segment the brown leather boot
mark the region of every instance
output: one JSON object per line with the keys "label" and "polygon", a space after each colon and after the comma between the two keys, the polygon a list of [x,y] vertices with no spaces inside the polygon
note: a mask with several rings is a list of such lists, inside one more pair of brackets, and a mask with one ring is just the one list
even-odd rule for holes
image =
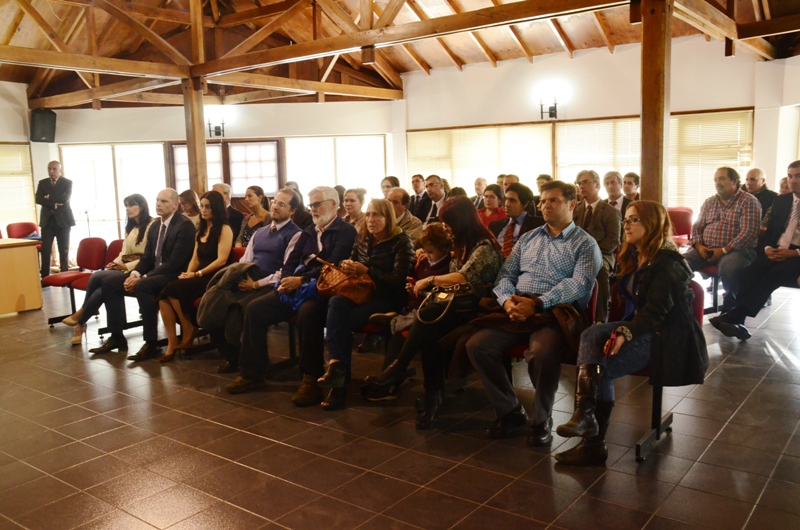
{"label": "brown leather boot", "polygon": [[606,434],[609,424],[614,402],[603,402],[601,401],[596,403],[596,408],[595,413],[598,425],[598,434],[590,438],[585,438],[577,445],[569,450],[556,454],[555,457],[558,463],[566,465],[602,465],[606,462],[608,455],[608,451],[605,441]]}
{"label": "brown leather boot", "polygon": [[558,426],[556,431],[559,436],[566,437],[577,437],[590,438],[598,435],[598,425],[595,415],[595,405],[599,384],[599,380],[602,373],[602,366],[595,364],[579,366],[576,387],[574,412],[571,419],[566,423]]}
{"label": "brown leather boot", "polygon": [[317,404],[321,402],[324,396],[324,391],[317,383],[317,379],[309,375],[303,375],[303,378],[299,387],[295,394],[293,395],[291,400],[294,405],[300,407],[305,407]]}

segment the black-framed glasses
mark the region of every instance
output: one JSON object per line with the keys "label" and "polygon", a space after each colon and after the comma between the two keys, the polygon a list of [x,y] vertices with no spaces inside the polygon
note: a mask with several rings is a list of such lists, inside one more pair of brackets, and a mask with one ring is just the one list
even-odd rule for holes
{"label": "black-framed glasses", "polygon": [[325,200],[322,200],[324,201],[320,201],[309,204],[309,207],[312,209],[318,209],[325,203],[329,201]]}
{"label": "black-framed glasses", "polygon": [[641,219],[637,217],[629,217],[631,218],[627,218],[623,219],[623,225],[632,225],[641,222]]}

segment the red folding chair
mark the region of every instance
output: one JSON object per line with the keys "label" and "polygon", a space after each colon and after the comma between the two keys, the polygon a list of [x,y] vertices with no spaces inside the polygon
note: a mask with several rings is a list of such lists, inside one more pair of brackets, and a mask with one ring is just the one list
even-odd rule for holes
{"label": "red folding chair", "polygon": [[[42,279],[42,286],[61,287],[68,287],[69,289],[72,314],[76,312],[76,307],[73,287],[72,282],[79,279],[87,273],[83,271],[94,271],[103,269],[107,262],[105,261],[107,248],[105,240],[101,238],[90,238],[82,239],[79,244],[77,254],[77,263],[80,271],[68,271],[52,274]],[[48,318],[48,323],[51,328],[69,315]]]}
{"label": "red folding chair", "polygon": [[668,215],[671,221],[673,228],[673,240],[678,247],[688,244],[691,238],[692,219],[693,213],[690,207],[668,207]]}
{"label": "red folding chair", "polygon": [[[6,234],[8,238],[14,238],[23,239],[34,233],[40,234],[39,228],[37,224],[33,222],[20,222],[16,223],[12,223],[8,224]],[[37,244],[37,250],[41,251],[41,244]]]}

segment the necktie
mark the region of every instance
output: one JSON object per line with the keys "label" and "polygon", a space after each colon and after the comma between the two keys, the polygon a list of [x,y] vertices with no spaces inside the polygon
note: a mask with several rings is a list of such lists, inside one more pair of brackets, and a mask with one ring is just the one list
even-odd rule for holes
{"label": "necktie", "polygon": [[51,183],[53,187],[55,187],[57,183],[57,179],[51,179]]}
{"label": "necktie", "polygon": [[166,225],[162,222],[160,227],[159,232],[155,254],[156,260],[156,266],[160,265],[162,261],[162,255],[163,246],[166,235]]}
{"label": "necktie", "polygon": [[592,207],[588,206],[586,210],[586,211],[583,222],[582,227],[584,230],[588,230],[590,223],[591,225],[592,217]]}
{"label": "necktie", "polygon": [[271,228],[270,229],[270,233],[275,233],[277,230],[277,228],[275,224],[272,224]]}
{"label": "necktie", "polygon": [[516,219],[512,218],[509,224],[504,233],[503,238],[503,242],[501,251],[504,258],[507,258],[510,254],[513,248],[514,244],[514,232],[516,224]]}
{"label": "necktie", "polygon": [[614,200],[610,202],[610,205],[616,207],[617,203],[618,202]]}
{"label": "necktie", "polygon": [[438,206],[435,202],[433,205],[429,219],[437,217],[438,211]]}
{"label": "necktie", "polygon": [[787,228],[781,236],[778,243],[779,248],[788,248],[792,243],[800,221],[800,201],[795,200],[793,203],[793,209]]}

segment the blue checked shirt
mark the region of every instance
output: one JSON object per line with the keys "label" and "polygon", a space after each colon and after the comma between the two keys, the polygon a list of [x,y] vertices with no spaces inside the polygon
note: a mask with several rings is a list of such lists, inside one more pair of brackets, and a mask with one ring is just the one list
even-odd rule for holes
{"label": "blue checked shirt", "polygon": [[591,299],[595,279],[602,265],[602,257],[600,249],[596,241],[584,231],[578,228],[573,222],[556,237],[550,235],[547,225],[541,226],[521,236],[500,271],[496,280],[494,291],[501,306],[514,294],[539,294],[544,308],[548,309],[563,303],[571,303],[577,300],[584,308]]}

